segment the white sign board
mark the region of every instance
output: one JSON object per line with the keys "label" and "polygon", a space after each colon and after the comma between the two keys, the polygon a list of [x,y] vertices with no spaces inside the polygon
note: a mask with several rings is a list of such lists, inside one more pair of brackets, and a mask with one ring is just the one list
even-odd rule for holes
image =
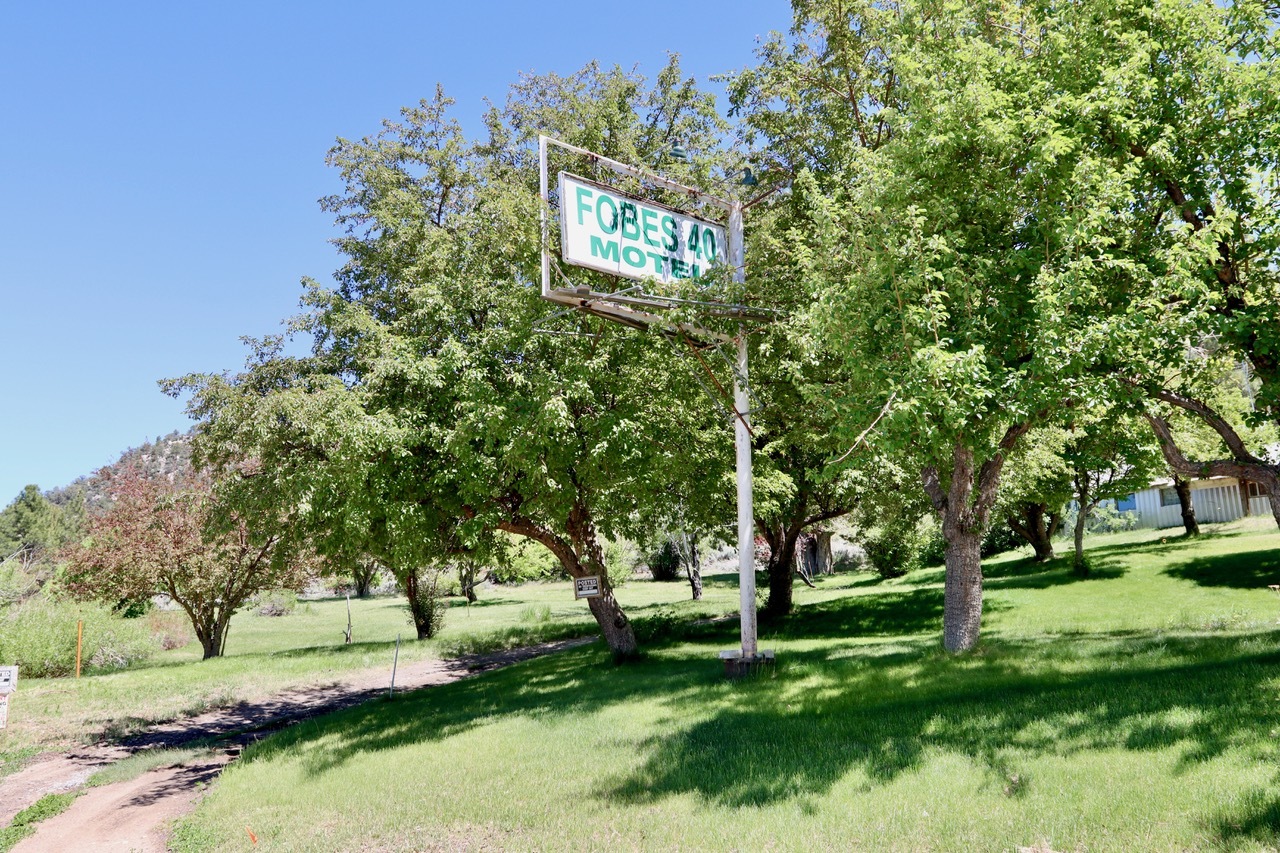
{"label": "white sign board", "polygon": [[6,695],[16,691],[18,676],[18,666],[0,666],[0,695]]}
{"label": "white sign board", "polygon": [[563,260],[568,263],[637,280],[653,279],[663,282],[699,278],[727,257],[725,227],[654,203],[626,195],[615,189],[561,172],[558,185]]}
{"label": "white sign board", "polygon": [[602,594],[600,576],[585,576],[587,577],[575,578],[574,583],[575,599],[597,597]]}
{"label": "white sign board", "polygon": [[9,694],[0,694],[0,729],[4,729],[7,725],[8,707]]}

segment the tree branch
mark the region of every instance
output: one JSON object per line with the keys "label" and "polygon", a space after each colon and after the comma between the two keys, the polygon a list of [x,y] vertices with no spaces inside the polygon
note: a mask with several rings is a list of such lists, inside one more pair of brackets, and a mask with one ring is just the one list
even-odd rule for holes
{"label": "tree branch", "polygon": [[1152,394],[1156,398],[1193,413],[1203,420],[1220,435],[1236,462],[1256,464],[1263,461],[1249,452],[1239,435],[1215,410],[1203,402],[1164,388],[1155,390]]}
{"label": "tree branch", "polygon": [[1007,453],[1013,449],[1019,439],[1031,429],[1032,421],[1029,419],[1009,427],[999,444],[997,452],[981,466],[977,481],[979,507],[989,507],[994,501],[1000,473]]}
{"label": "tree branch", "polygon": [[921,474],[923,486],[935,509],[939,512],[945,511],[947,504],[947,497],[941,486],[939,475],[936,466],[929,465],[923,468]]}
{"label": "tree branch", "polygon": [[1231,477],[1262,482],[1275,494],[1275,486],[1280,485],[1280,474],[1275,467],[1261,461],[1217,460],[1198,462],[1188,460],[1177,445],[1168,422],[1163,418],[1148,413],[1144,415],[1152,427],[1167,463],[1176,474],[1188,478],[1221,477]]}

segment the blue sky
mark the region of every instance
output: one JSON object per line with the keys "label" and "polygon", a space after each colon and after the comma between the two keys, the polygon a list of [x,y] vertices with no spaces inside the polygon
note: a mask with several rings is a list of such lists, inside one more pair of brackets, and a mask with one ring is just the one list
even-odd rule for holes
{"label": "blue sky", "polygon": [[180,403],[159,393],[157,379],[193,372],[237,369],[245,356],[238,336],[273,333],[296,308],[301,276],[327,280],[339,260],[327,241],[335,232],[315,201],[337,187],[323,160],[334,139],[375,133],[380,121],[444,85],[468,131],[477,132],[484,97],[500,102],[520,71],[568,73],[593,59],[656,73],[668,51],[679,52],[686,71],[700,78],[751,64],[757,37],[789,26],[789,5],[781,0],[702,4],[656,0],[641,4],[478,2],[465,3],[8,3],[0,15],[0,358],[4,373],[0,434],[0,506],[28,483],[57,487],[114,460],[126,448],[189,425]]}

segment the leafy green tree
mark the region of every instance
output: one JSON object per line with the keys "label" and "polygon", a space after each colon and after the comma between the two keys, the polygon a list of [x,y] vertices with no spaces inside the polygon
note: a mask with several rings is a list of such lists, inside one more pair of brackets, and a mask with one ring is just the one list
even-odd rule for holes
{"label": "leafy green tree", "polygon": [[1033,547],[1035,562],[1045,562],[1055,557],[1053,539],[1062,524],[1065,506],[1074,497],[1071,471],[1063,457],[1070,434],[1062,427],[1050,424],[1033,430],[1010,457],[996,512],[998,516],[1004,518],[1015,533]]}
{"label": "leafy green tree", "polygon": [[[1194,0],[1145,0],[1120,7],[1099,1],[1047,7],[1035,14],[1044,23],[1024,43],[1044,86],[1055,94],[1051,117],[1058,148],[1077,179],[1060,204],[1072,227],[1062,232],[1053,263],[1060,288],[1044,305],[1048,321],[1059,326],[1078,361],[1116,376],[1142,398],[1169,465],[1180,478],[1214,475],[1241,477],[1277,488],[1280,469],[1262,456],[1243,433],[1248,425],[1280,419],[1280,232],[1276,165],[1280,149],[1280,110],[1276,110],[1279,11],[1274,4],[1249,2],[1205,3]],[[1206,349],[1247,366],[1256,410],[1241,420],[1218,408],[1207,395],[1219,367],[1201,355]],[[1179,445],[1172,417],[1175,411],[1199,420],[1219,438],[1207,456]]]}
{"label": "leafy green tree", "polygon": [[36,485],[30,483],[0,514],[0,551],[4,557],[19,551],[26,551],[33,554],[54,550],[61,544],[65,533],[60,511],[44,497]]}
{"label": "leafy green tree", "polygon": [[755,461],[755,528],[770,548],[767,561],[768,595],[762,615],[773,619],[793,611],[793,584],[799,562],[798,546],[816,528],[853,510],[858,499],[855,477],[850,471],[830,465],[832,459],[852,450],[837,427],[837,411],[821,395],[829,389],[839,363],[820,348],[799,322],[803,283],[793,270],[770,270],[770,261],[781,227],[777,221],[752,229],[752,260],[773,283],[770,304],[788,313],[791,319],[773,323],[762,331],[753,365],[753,392],[760,402],[753,418]]}
{"label": "leafy green tree", "polygon": [[1073,534],[1074,549],[1073,572],[1086,577],[1090,572],[1083,551],[1083,539],[1089,517],[1102,500],[1120,498],[1147,487],[1163,467],[1163,461],[1157,448],[1147,432],[1140,428],[1140,419],[1099,406],[1075,418],[1064,453],[1064,460],[1071,473],[1077,511]]}
{"label": "leafy green tree", "polygon": [[[914,456],[949,543],[944,644],[958,650],[976,643],[981,609],[981,572],[975,545],[996,501],[1005,459],[1028,431],[1070,400],[1113,399],[1123,387],[1201,417],[1224,439],[1229,457],[1197,464],[1176,451],[1160,407],[1150,413],[1168,461],[1176,470],[1245,476],[1273,487],[1278,470],[1249,449],[1234,426],[1199,397],[1188,345],[1211,341],[1248,360],[1257,383],[1258,416],[1271,417],[1280,349],[1277,279],[1275,62],[1277,12],[1273,4],[1151,0],[1118,7],[1109,2],[953,5],[908,0],[886,4],[797,2],[793,34],[765,44],[761,67],[740,78],[738,104],[782,171],[796,175],[792,200],[809,211],[810,228],[795,230],[799,248],[791,255],[815,285],[815,328],[847,357],[850,390],[897,401],[879,434],[884,447]],[[848,428],[862,420],[866,405],[853,405]]]}
{"label": "leafy green tree", "polygon": [[[791,40],[765,46],[762,68],[750,74],[751,100],[742,102],[749,122],[796,176],[789,202],[803,211],[791,233],[798,247],[787,258],[813,287],[812,322],[829,349],[842,356],[844,431],[861,430],[878,407],[892,401],[874,436],[881,449],[909,460],[938,515],[947,544],[944,643],[949,650],[969,649],[978,641],[982,594],[980,544],[996,501],[1005,459],[1027,432],[1072,393],[1071,376],[1058,368],[1061,348],[1038,319],[1048,283],[1039,275],[1055,248],[1046,235],[1059,215],[1059,202],[1072,183],[1071,169],[1055,148],[1052,124],[1042,118],[1053,109],[1051,92],[1038,84],[1027,56],[1026,13],[1010,7],[987,9],[910,3],[796,4],[797,24]],[[790,132],[820,134],[803,145],[789,147],[781,137]],[[826,146],[833,134],[823,128],[841,128],[842,140]]]}
{"label": "leafy green tree", "polygon": [[[338,143],[329,158],[342,175],[344,190],[324,203],[347,231],[337,244],[347,259],[332,290],[308,282],[298,327],[316,342],[310,357],[287,358],[275,341],[261,341],[246,371],[235,377],[196,375],[169,384],[171,391],[192,390],[190,409],[198,420],[196,452],[222,468],[244,455],[255,460],[264,476],[244,478],[245,500],[296,507],[296,533],[327,554],[358,532],[374,556],[410,586],[417,570],[479,546],[500,548],[499,531],[538,542],[553,554],[570,576],[601,575],[603,595],[587,602],[612,652],[623,657],[636,653],[636,637],[608,579],[603,538],[636,534],[670,492],[729,463],[726,427],[702,407],[689,404],[700,394],[686,368],[674,369],[670,344],[659,336],[610,327],[584,316],[564,319],[557,335],[536,334],[533,325],[553,312],[531,284],[540,274],[536,134],[542,131],[623,161],[652,162],[678,138],[695,154],[680,176],[689,182],[706,179],[700,159],[720,145],[714,102],[682,77],[674,57],[649,89],[636,74],[590,66],[571,76],[527,77],[514,87],[505,108],[489,111],[487,140],[470,143],[447,113],[450,101],[441,94],[403,112],[375,137]],[[619,288],[602,274],[572,271],[600,291]],[[593,177],[590,160],[574,164]]]}

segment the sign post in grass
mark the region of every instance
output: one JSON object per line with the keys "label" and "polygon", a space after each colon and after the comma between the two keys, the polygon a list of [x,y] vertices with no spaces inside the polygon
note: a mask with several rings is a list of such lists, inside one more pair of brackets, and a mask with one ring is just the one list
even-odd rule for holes
{"label": "sign post in grass", "polygon": [[18,666],[0,666],[0,729],[4,729],[7,725],[8,705],[9,695],[15,691],[18,677]]}
{"label": "sign post in grass", "polygon": [[397,638],[393,660],[393,667],[389,689],[388,698],[392,698],[394,693],[394,685],[397,667],[398,665],[398,653],[400,645],[400,634],[397,634]]}

